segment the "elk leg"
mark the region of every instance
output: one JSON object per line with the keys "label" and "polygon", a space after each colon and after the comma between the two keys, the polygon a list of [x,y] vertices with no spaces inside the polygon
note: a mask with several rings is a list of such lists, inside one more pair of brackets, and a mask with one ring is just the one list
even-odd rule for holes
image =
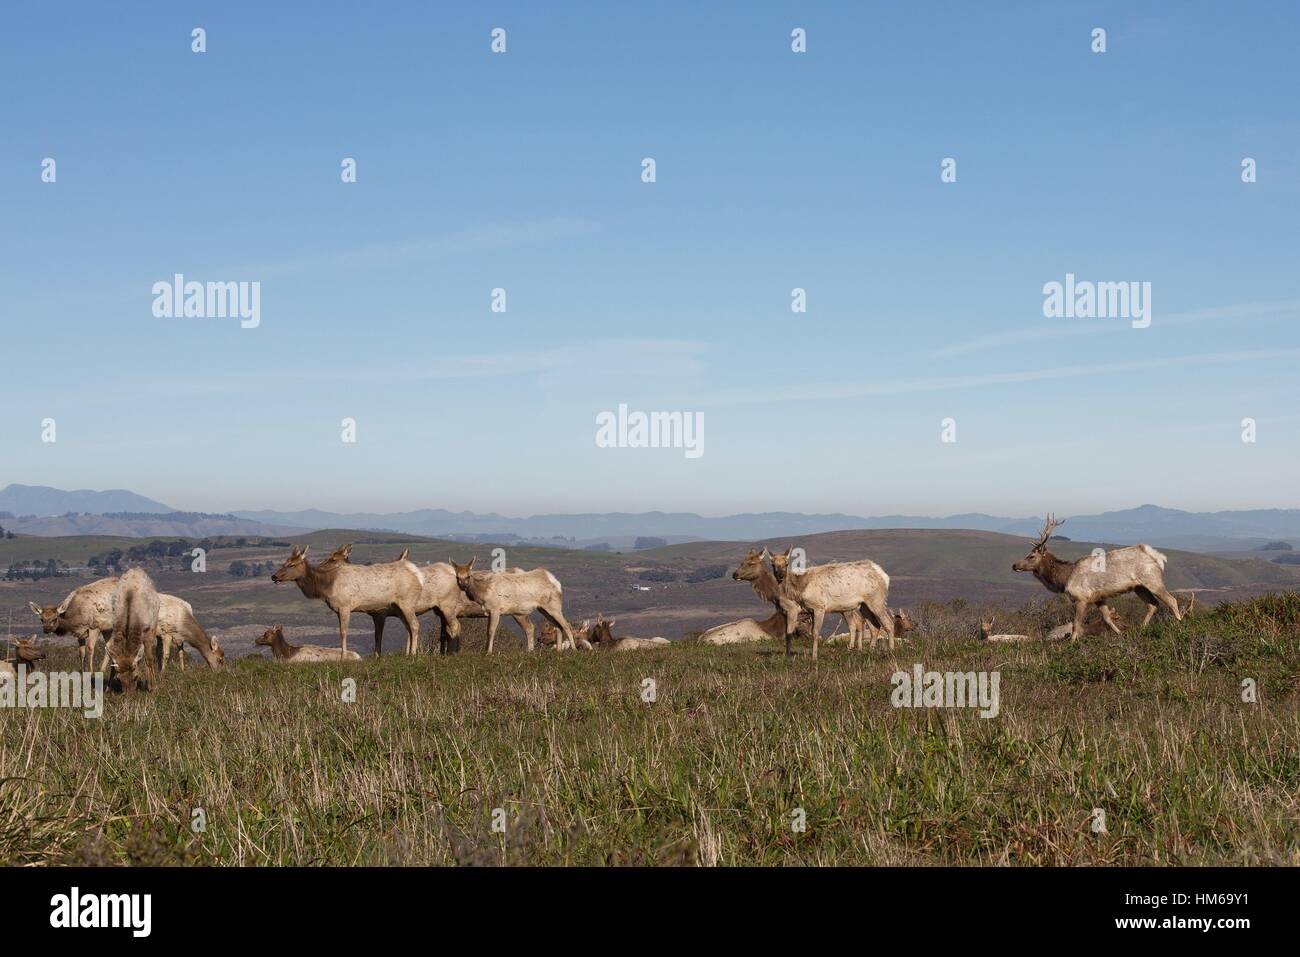
{"label": "elk leg", "polygon": [[1183,617],[1183,614],[1176,599],[1162,585],[1155,588],[1149,589],[1152,593],[1174,616],[1176,620],[1181,621]]}
{"label": "elk leg", "polygon": [[534,650],[534,644],[535,630],[532,620],[526,615],[512,615],[514,620],[524,634],[526,643],[526,650],[530,652]]}
{"label": "elk leg", "polygon": [[1154,616],[1159,608],[1159,602],[1151,592],[1144,587],[1140,586],[1135,589],[1135,593],[1147,606],[1145,614],[1138,628],[1145,628]]}
{"label": "elk leg", "polygon": [[489,611],[488,616],[489,620],[488,625],[488,632],[486,654],[491,654],[493,650],[495,633],[500,619],[499,613],[495,611]]}
{"label": "elk leg", "polygon": [[567,644],[568,648],[576,650],[576,642],[571,628],[559,606],[553,609],[539,608],[538,610],[556,626],[561,630],[562,639],[557,638],[556,649],[561,650]]}
{"label": "elk leg", "polygon": [[813,611],[812,642],[812,658],[815,662],[817,658],[819,638],[824,619],[824,610],[816,607]]}
{"label": "elk leg", "polygon": [[1122,631],[1117,625],[1113,619],[1111,610],[1105,602],[1099,602],[1098,605],[1101,615],[1106,625],[1117,635],[1122,635]]}
{"label": "elk leg", "polygon": [[798,627],[800,611],[800,605],[791,601],[783,600],[778,602],[786,620],[786,632],[785,636],[787,657],[792,657],[794,653],[792,648],[793,636]]}
{"label": "elk leg", "polygon": [[440,608],[435,608],[435,613],[440,626],[439,631],[439,655],[447,655],[448,633],[448,625],[447,618]]}
{"label": "elk leg", "polygon": [[459,651],[460,622],[456,615],[442,618],[443,626],[444,654],[452,654]]}
{"label": "elk leg", "polygon": [[399,606],[398,613],[408,631],[407,648],[406,655],[411,656],[418,655],[419,645],[419,619],[412,609]]}
{"label": "elk leg", "polygon": [[1075,602],[1075,615],[1071,635],[1071,641],[1075,641],[1083,632],[1085,618],[1089,603],[1081,599]]}
{"label": "elk leg", "polygon": [[889,648],[892,652],[895,648],[895,637],[892,618],[889,614],[887,604],[884,598],[878,598],[863,603],[865,606],[874,625],[888,636],[889,642]]}
{"label": "elk leg", "polygon": [[386,621],[386,615],[372,612],[371,617],[374,625],[375,635],[375,640],[374,657],[380,657],[382,652],[382,639]]}
{"label": "elk leg", "polygon": [[347,651],[347,638],[350,615],[350,609],[340,609],[337,613],[339,622],[339,626],[341,645],[341,659]]}

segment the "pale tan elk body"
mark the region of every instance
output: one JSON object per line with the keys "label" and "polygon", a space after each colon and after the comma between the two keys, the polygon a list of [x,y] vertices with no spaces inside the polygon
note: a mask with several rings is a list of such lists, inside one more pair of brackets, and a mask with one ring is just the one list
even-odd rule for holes
{"label": "pale tan elk body", "polygon": [[[416,614],[424,614],[431,610],[435,612],[441,625],[439,643],[440,653],[445,655],[459,650],[461,626],[460,618],[489,618],[488,612],[479,604],[468,597],[458,585],[455,567],[451,563],[441,562],[422,566],[423,585]],[[524,635],[528,648],[533,646],[534,624],[526,614],[511,615]],[[521,573],[521,569],[513,568],[510,572]]]}
{"label": "pale tan elk body", "polygon": [[376,654],[379,653],[383,621],[389,616],[400,617],[408,631],[406,654],[413,655],[418,651],[419,623],[417,613],[423,587],[423,577],[418,567],[406,559],[377,565],[354,565],[335,559],[339,552],[318,566],[311,566],[306,557],[308,548],[295,548],[283,565],[271,578],[276,582],[295,582],[305,597],[321,599],[338,617],[341,649],[346,651],[349,620],[353,611],[370,614],[376,625]]}
{"label": "pale tan elk body", "polygon": [[218,670],[224,665],[225,653],[219,646],[217,640],[208,634],[198,623],[190,603],[173,595],[159,594],[158,642],[157,658],[160,669],[165,670],[168,658],[178,655],[181,662],[185,660],[184,645],[188,644],[199,652],[208,666]]}
{"label": "pale tan elk body", "polygon": [[1084,621],[1089,605],[1097,605],[1106,624],[1116,634],[1122,633],[1106,603],[1109,599],[1133,591],[1147,604],[1147,610],[1140,627],[1147,625],[1162,603],[1180,622],[1183,616],[1176,599],[1165,588],[1163,574],[1167,559],[1165,555],[1145,544],[1109,550],[1102,555],[1088,556],[1072,562],[1059,559],[1046,548],[1053,531],[1064,523],[1049,514],[1044,528],[1029,554],[1012,565],[1014,571],[1029,571],[1051,591],[1065,594],[1075,605],[1075,615],[1070,638],[1074,640],[1084,633]]}
{"label": "pale tan elk body", "polygon": [[128,693],[133,691],[142,677],[151,685],[155,659],[150,653],[155,647],[158,635],[159,597],[151,578],[141,568],[132,568],[121,576],[113,593],[113,633],[107,648],[107,656],[115,670],[123,691]]}
{"label": "pale tan elk body", "polygon": [[[777,609],[776,614],[780,617],[781,635],[786,637],[788,652],[791,644],[788,614],[791,607],[795,616],[794,630],[802,634],[805,628],[811,629],[811,616],[801,614],[798,606],[791,606],[783,600],[781,583],[765,559],[772,558],[765,547],[761,552],[752,548],[732,575],[733,580],[748,581],[759,598],[772,604]],[[743,621],[719,627],[729,629],[710,638],[709,644],[732,643],[719,641],[719,637],[743,640],[742,635],[755,633],[752,628]],[[863,623],[857,609],[846,612],[843,617],[851,632],[856,635]],[[753,626],[764,631],[774,623],[770,618],[763,622],[753,622]],[[730,625],[740,626],[731,630]]]}
{"label": "pale tan elk body", "polygon": [[312,645],[293,645],[284,638],[282,625],[275,625],[255,640],[255,645],[271,647],[274,660],[300,664],[307,663],[350,661],[360,661],[360,656],[357,652]]}
{"label": "pale tan elk body", "polygon": [[752,618],[743,619],[715,626],[701,633],[696,640],[700,643],[711,645],[721,645],[752,642],[783,637],[785,633],[785,615],[778,610],[766,619],[759,621]]}
{"label": "pale tan elk body", "polygon": [[[562,587],[554,575],[544,569],[526,571],[514,570],[498,572],[472,570],[476,559],[472,557],[468,564],[453,563],[458,586],[470,600],[482,606],[488,616],[487,654],[492,654],[495,634],[502,615],[526,616],[538,611],[561,630],[562,638],[556,645],[556,651],[576,647],[572,630],[562,612]],[[527,650],[534,650],[532,627],[526,630]]]}
{"label": "pale tan elk body", "polygon": [[[788,568],[791,548],[782,558],[787,563],[784,578],[780,581],[781,603],[787,614],[787,654],[792,654],[791,641],[794,629],[788,624],[799,608],[812,613],[813,657],[816,657],[822,623],[827,612],[838,612],[844,615],[850,631],[849,647],[863,648],[864,618],[888,636],[891,651],[895,646],[894,621],[887,608],[889,577],[876,563],[868,560],[813,566],[800,573]],[[779,558],[765,551],[775,567]],[[873,646],[877,637],[873,633]]]}
{"label": "pale tan elk body", "polygon": [[981,619],[979,623],[979,632],[982,640],[997,643],[1016,643],[1030,641],[1030,636],[1023,634],[994,634],[995,618],[991,618],[987,621]]}
{"label": "pale tan elk body", "polygon": [[605,620],[601,618],[592,630],[592,640],[600,651],[630,651],[663,648],[671,643],[663,637],[641,638],[626,636],[615,636],[612,632],[616,619]]}
{"label": "pale tan elk body", "polygon": [[111,636],[113,625],[113,594],[120,579],[109,577],[81,586],[70,592],[58,606],[41,606],[29,602],[29,607],[41,620],[44,633],[62,636],[72,635],[77,639],[82,671],[94,671],[95,650],[101,636]]}
{"label": "pale tan elk body", "polygon": [[16,679],[18,666],[26,666],[29,673],[37,666],[38,662],[47,658],[46,654],[36,646],[34,639],[14,639],[14,655],[12,660],[0,660],[0,676],[8,676]]}

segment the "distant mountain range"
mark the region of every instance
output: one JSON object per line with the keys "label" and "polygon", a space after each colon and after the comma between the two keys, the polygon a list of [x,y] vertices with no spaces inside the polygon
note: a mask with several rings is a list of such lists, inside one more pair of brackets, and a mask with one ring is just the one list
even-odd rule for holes
{"label": "distant mountain range", "polygon": [[[496,514],[427,509],[394,513],[337,513],[312,509],[301,511],[243,511],[201,516],[203,523],[215,526],[223,522],[233,531],[205,531],[200,534],[284,536],[299,531],[333,528],[394,531],[417,535],[583,546],[607,542],[616,548],[626,548],[638,537],[662,538],[671,543],[698,540],[751,541],[832,531],[895,528],[968,529],[1034,537],[1043,523],[1037,516],[1015,518],[969,512],[940,518],[910,515],[865,516],[784,512],[747,513],[713,518],[682,512],[552,514],[513,518]],[[1267,509],[1195,513],[1145,504],[1137,508],[1069,517],[1059,533],[1081,540],[1122,544],[1140,541],[1200,551],[1248,549],[1276,539],[1300,544],[1300,509]],[[172,513],[174,525],[186,524],[174,509],[128,491],[64,491],[52,488],[11,485],[0,491],[0,524],[22,534],[194,535],[200,532],[161,532]],[[7,520],[3,515],[61,517],[71,512],[102,516],[114,513],[138,513],[130,518],[112,517],[113,531],[84,531],[87,521],[45,522]]]}

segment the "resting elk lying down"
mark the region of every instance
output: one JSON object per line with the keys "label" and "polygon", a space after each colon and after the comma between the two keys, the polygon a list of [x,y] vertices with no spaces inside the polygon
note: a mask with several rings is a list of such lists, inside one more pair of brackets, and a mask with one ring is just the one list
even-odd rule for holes
{"label": "resting elk lying down", "polygon": [[[470,601],[480,604],[489,616],[487,653],[492,654],[496,631],[502,615],[525,616],[539,612],[560,630],[562,637],[556,645],[556,651],[576,647],[573,632],[562,612],[562,587],[554,575],[544,569],[499,571],[473,571],[476,558],[472,558],[467,564],[451,563],[456,573],[458,587]],[[530,626],[526,631],[527,649],[533,651],[533,632]]]}
{"label": "resting elk lying down", "polygon": [[592,631],[592,640],[600,651],[624,651],[643,650],[667,647],[671,643],[663,637],[641,638],[627,636],[619,637],[613,635],[612,631],[617,619],[606,619],[600,618]]}
{"label": "resting elk lying down", "polygon": [[1031,640],[1029,636],[1024,634],[994,634],[995,618],[990,618],[987,622],[981,618],[979,624],[979,635],[982,640],[997,643],[1017,643]]}
{"label": "resting elk lying down", "polygon": [[360,656],[356,652],[313,645],[293,645],[284,638],[282,625],[275,625],[254,641],[257,646],[270,646],[275,660],[293,663],[310,663],[360,660]]}
{"label": "resting elk lying down", "polygon": [[[572,629],[577,650],[594,651],[591,641],[592,626],[589,621],[584,620],[581,625]],[[538,635],[538,641],[542,644],[548,646],[555,646],[562,634],[557,627],[549,622],[543,622],[542,626]]]}
{"label": "resting elk lying down", "polygon": [[1064,524],[1049,514],[1044,528],[1028,555],[1013,564],[1013,571],[1030,571],[1050,591],[1065,594],[1074,604],[1076,610],[1070,640],[1084,633],[1084,620],[1090,604],[1098,607],[1107,626],[1117,634],[1123,633],[1114,621],[1107,600],[1129,592],[1135,592],[1148,606],[1140,627],[1145,627],[1162,604],[1181,622],[1183,615],[1176,600],[1165,588],[1163,574],[1167,559],[1165,555],[1145,544],[1113,549],[1072,562],[1059,559],[1048,551],[1047,543],[1055,529]]}

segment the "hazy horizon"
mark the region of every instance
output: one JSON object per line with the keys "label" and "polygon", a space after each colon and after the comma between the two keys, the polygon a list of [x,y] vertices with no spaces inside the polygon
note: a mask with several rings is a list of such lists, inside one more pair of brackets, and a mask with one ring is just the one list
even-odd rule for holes
{"label": "hazy horizon", "polygon": [[[1297,8],[1247,4],[1226,17],[1219,5],[921,3],[883,10],[756,3],[737,11],[670,3],[650,10],[498,4],[471,12],[397,3],[375,18],[364,7],[300,10],[237,2],[210,9],[22,6],[0,12],[0,78],[21,95],[5,106],[10,147],[0,157],[9,229],[0,238],[12,388],[0,420],[0,462],[7,477],[60,488],[125,488],[185,511],[399,512],[431,507],[520,517],[571,512],[836,513],[863,516],[1091,514],[1150,503],[1193,511],[1300,507],[1300,336],[1295,224],[1300,218],[1300,127],[1291,118]],[[160,317],[154,287],[180,275],[193,282],[260,283],[258,319]],[[702,417],[700,449],[599,447],[598,418],[621,408]],[[1148,284],[1149,319],[1048,317],[1045,286],[1080,281]],[[206,29],[206,53],[191,52],[192,28]],[[807,53],[792,52],[792,29],[807,30]],[[495,27],[507,30],[507,52],[490,51]],[[1104,54],[1089,48],[1096,27],[1107,30]],[[1257,182],[1242,182],[1243,159],[1257,163]],[[956,159],[956,182],[941,181],[944,159]],[[57,160],[57,180],[42,182],[44,159]],[[806,312],[792,312],[793,289],[806,291]],[[495,289],[506,290],[506,312],[491,311]],[[656,181],[642,182],[645,157],[655,159]]]}

